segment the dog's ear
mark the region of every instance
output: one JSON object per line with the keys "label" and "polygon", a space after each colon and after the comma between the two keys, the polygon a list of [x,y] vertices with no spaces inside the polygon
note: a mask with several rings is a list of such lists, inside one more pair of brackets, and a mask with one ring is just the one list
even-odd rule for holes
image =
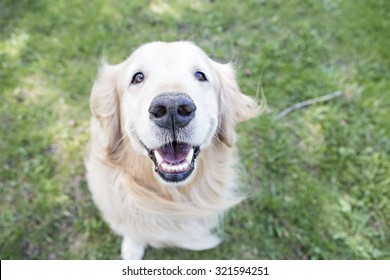
{"label": "dog's ear", "polygon": [[236,139],[235,126],[238,123],[242,122],[259,115],[261,111],[260,107],[254,99],[242,93],[237,83],[234,69],[230,63],[226,64],[222,64],[214,62],[214,66],[217,71],[220,84],[219,89],[219,140],[226,145],[230,147],[234,145]]}
{"label": "dog's ear", "polygon": [[120,161],[120,157],[122,153],[123,139],[123,135],[121,129],[121,120],[118,84],[121,74],[122,64],[114,65],[110,65],[104,62],[100,66],[98,77],[93,86],[90,101],[90,106],[92,114],[99,122],[101,127],[104,131],[105,138],[103,144],[106,154],[108,160],[113,163]]}

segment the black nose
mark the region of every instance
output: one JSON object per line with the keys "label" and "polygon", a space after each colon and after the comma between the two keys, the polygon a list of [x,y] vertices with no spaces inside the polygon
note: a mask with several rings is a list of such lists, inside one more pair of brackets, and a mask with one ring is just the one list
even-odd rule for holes
{"label": "black nose", "polygon": [[196,106],[190,96],[186,94],[182,93],[163,93],[154,98],[151,103],[148,111],[150,119],[157,125],[163,128],[170,129],[178,128],[186,126],[195,116]]}

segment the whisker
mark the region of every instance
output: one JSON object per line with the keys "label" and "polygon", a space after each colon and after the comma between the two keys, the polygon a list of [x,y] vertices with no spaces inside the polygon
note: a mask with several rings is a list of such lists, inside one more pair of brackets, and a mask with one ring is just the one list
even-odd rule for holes
{"label": "whisker", "polygon": [[[219,135],[221,131],[222,132],[223,130],[219,128],[218,131],[219,132],[213,135],[213,139],[215,139],[218,143],[222,144],[222,140],[221,142],[220,137],[218,137],[218,133]],[[212,141],[211,145],[214,146],[214,144]]]}
{"label": "whisker", "polygon": [[122,158],[130,145],[130,141],[128,141],[128,142],[124,148],[120,155],[120,158]]}
{"label": "whisker", "polygon": [[126,134],[124,135],[114,143],[114,145],[112,149],[112,151],[115,151],[121,143],[123,140],[127,135]]}

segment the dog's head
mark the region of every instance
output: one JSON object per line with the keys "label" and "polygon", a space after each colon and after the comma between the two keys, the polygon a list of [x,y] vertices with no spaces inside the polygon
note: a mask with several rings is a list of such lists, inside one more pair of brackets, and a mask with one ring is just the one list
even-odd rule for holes
{"label": "dog's head", "polygon": [[126,149],[131,148],[140,155],[148,156],[153,163],[155,174],[166,183],[188,182],[196,171],[196,158],[203,151],[217,145],[233,146],[235,142],[234,125],[258,114],[258,107],[253,99],[241,93],[236,81],[234,71],[230,64],[221,64],[212,60],[200,49],[190,42],[175,42],[171,43],[155,42],[140,47],[125,61],[117,65],[103,65],[92,91],[91,104],[92,113],[100,122],[107,135],[105,142],[108,159],[115,164],[120,163],[126,155]]}

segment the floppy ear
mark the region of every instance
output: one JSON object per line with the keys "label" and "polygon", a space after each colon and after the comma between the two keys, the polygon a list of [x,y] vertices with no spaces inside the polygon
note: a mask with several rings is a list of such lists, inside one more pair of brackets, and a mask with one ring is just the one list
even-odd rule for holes
{"label": "floppy ear", "polygon": [[105,137],[104,142],[104,147],[107,158],[111,163],[119,162],[122,149],[123,136],[121,130],[120,104],[119,101],[118,86],[117,86],[120,74],[121,64],[115,65],[109,65],[103,62],[99,70],[98,77],[93,86],[90,101],[90,106],[92,114],[99,122],[102,129],[103,129]]}
{"label": "floppy ear", "polygon": [[259,106],[254,99],[242,93],[237,83],[234,69],[230,63],[226,64],[222,64],[214,62],[214,65],[218,75],[220,83],[219,98],[219,137],[220,141],[230,147],[234,145],[236,139],[235,126],[236,124],[247,120],[260,114],[261,110]]}

